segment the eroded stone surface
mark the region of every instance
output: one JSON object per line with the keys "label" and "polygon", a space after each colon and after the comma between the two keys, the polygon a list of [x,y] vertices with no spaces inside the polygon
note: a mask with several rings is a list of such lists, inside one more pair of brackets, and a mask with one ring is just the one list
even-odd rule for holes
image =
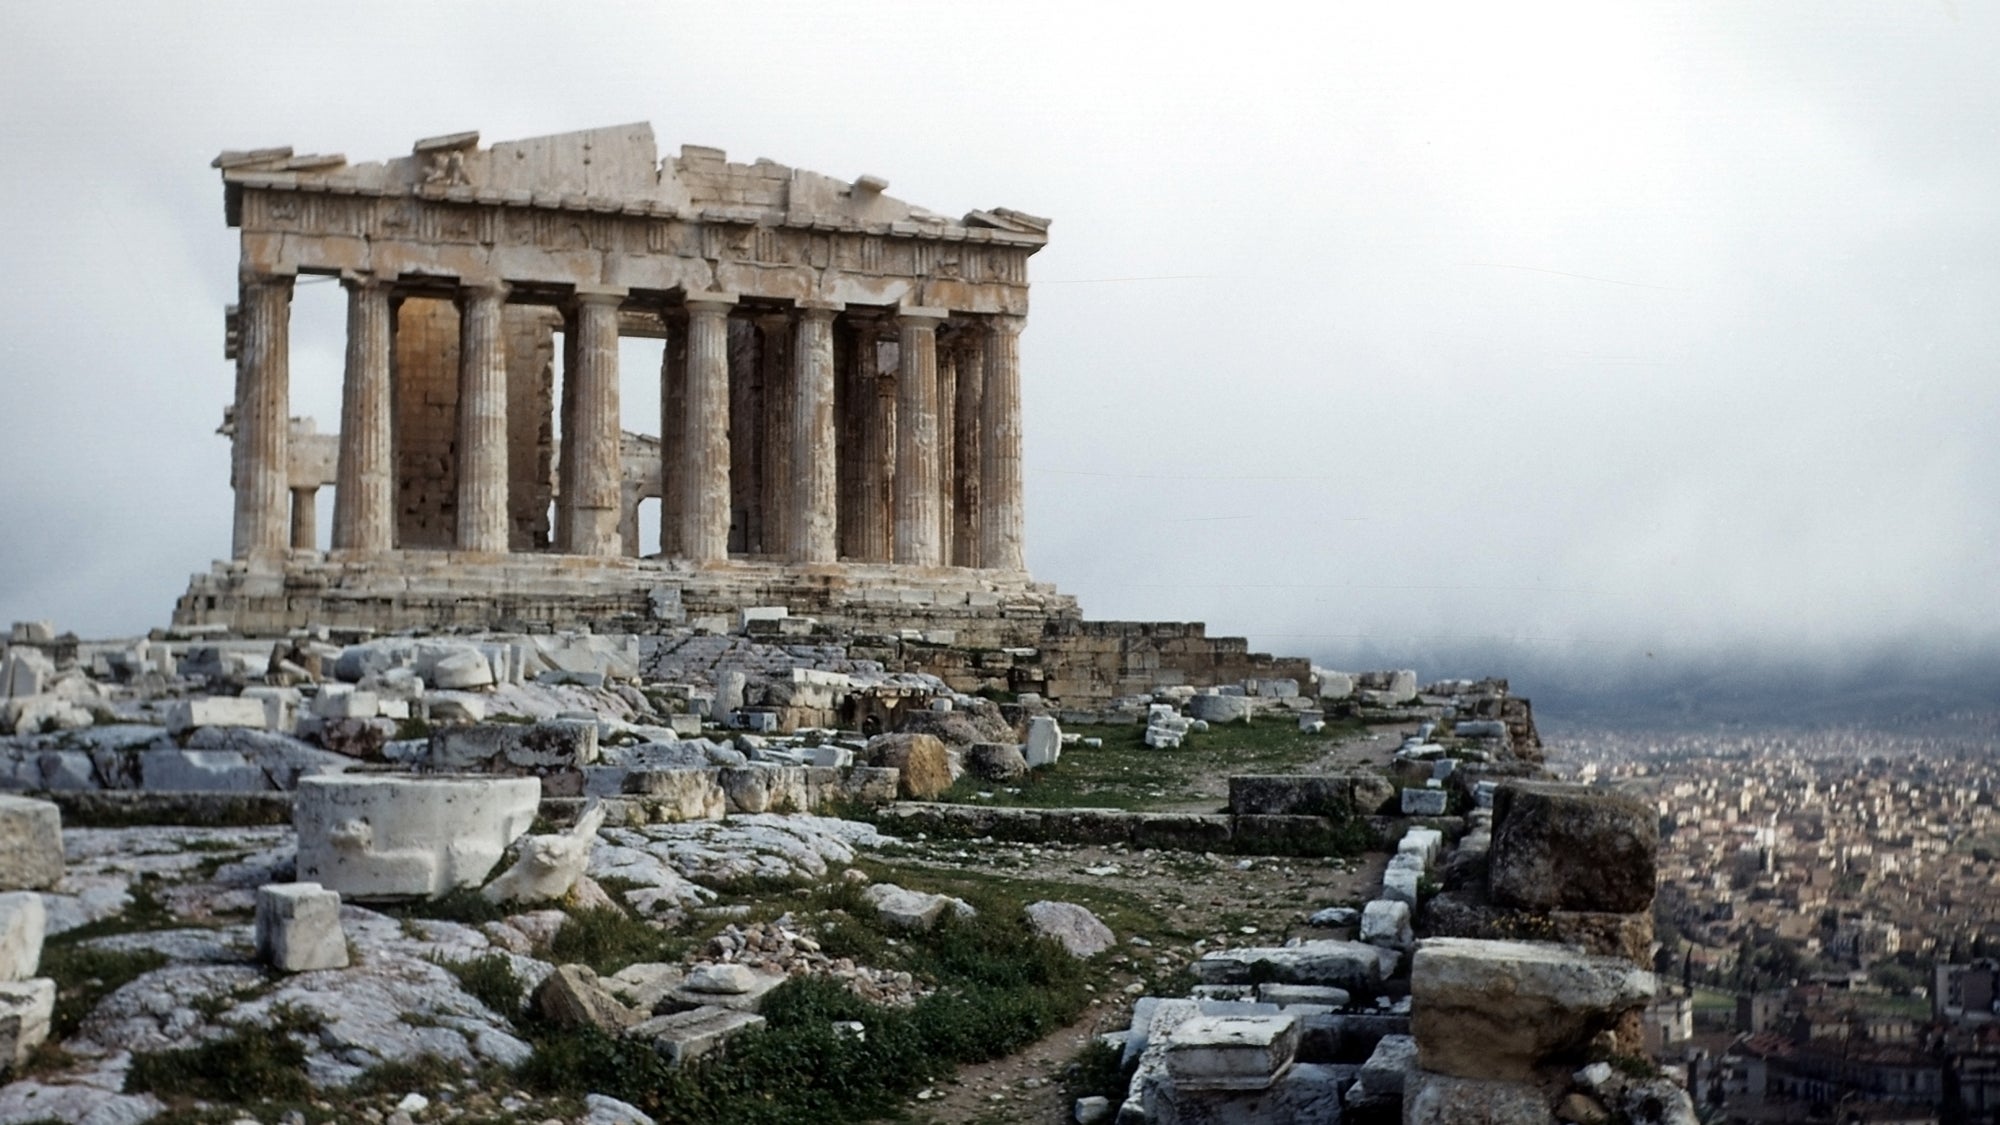
{"label": "eroded stone surface", "polygon": [[1527,1077],[1538,1064],[1580,1052],[1596,1034],[1612,1027],[1623,1015],[1649,1002],[1655,991],[1654,975],[1620,958],[1586,955],[1552,944],[1431,937],[1419,944],[1411,972],[1412,1022],[1424,1069],[1465,1078],[1517,1080]]}

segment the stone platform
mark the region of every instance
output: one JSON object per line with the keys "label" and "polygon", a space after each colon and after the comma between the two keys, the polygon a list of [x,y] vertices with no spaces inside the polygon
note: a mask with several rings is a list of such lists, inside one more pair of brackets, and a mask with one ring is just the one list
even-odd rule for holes
{"label": "stone platform", "polygon": [[1050,623],[1081,619],[1075,599],[1018,571],[855,563],[810,566],[738,559],[704,565],[657,559],[547,554],[485,554],[450,551],[398,551],[345,559],[337,552],[291,551],[282,560],[228,560],[194,576],[172,615],[176,628],[221,626],[244,636],[277,636],[306,626],[378,631],[589,626],[600,631],[646,632],[712,615],[734,619],[746,607],[779,606],[843,632],[892,634],[915,628],[952,645],[987,648],[1038,646]]}

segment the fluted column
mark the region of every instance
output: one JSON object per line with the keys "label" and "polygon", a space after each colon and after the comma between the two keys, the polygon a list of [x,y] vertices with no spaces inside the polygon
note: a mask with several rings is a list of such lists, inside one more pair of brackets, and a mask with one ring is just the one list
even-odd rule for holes
{"label": "fluted column", "polygon": [[344,274],[342,280],[348,296],[346,357],[335,491],[332,545],[335,550],[382,552],[393,547],[394,493],[391,380],[392,321],[389,286],[371,275]]}
{"label": "fluted column", "polygon": [[834,380],[833,307],[802,306],[797,316],[792,351],[793,397],[790,466],[793,480],[788,495],[786,539],[793,559],[803,564],[837,562],[837,442],[834,415]]}
{"label": "fluted column", "polygon": [[1024,509],[1022,493],[1019,335],[1023,326],[1022,317],[993,316],[987,342],[986,375],[982,404],[983,430],[981,454],[981,565],[989,569],[1025,571],[1023,536]]}
{"label": "fluted column", "polygon": [[880,329],[874,322],[857,325],[855,347],[857,410],[860,417],[861,446],[855,468],[854,498],[857,523],[854,540],[856,558],[870,562],[888,562],[891,556],[890,490],[894,475],[895,379],[881,374],[878,345]]}
{"label": "fluted column", "polygon": [[941,565],[953,564],[955,551],[955,452],[958,355],[954,340],[938,346],[936,352],[936,415],[938,482],[939,561]]}
{"label": "fluted column", "polygon": [[705,564],[727,561],[730,522],[730,484],[728,315],[736,300],[734,294],[690,294],[686,302],[688,325],[680,506],[682,552],[689,560]]}
{"label": "fluted column", "polygon": [[294,279],[290,275],[246,277],[242,280],[238,319],[238,396],[235,410],[232,455],[235,492],[232,555],[247,559],[255,553],[283,553],[288,541],[289,315]]}
{"label": "fluted column", "polygon": [[796,405],[793,364],[790,359],[792,340],[792,315],[776,313],[757,318],[758,343],[762,390],[762,416],[754,421],[759,430],[757,446],[763,460],[760,469],[761,553],[786,559],[794,552],[791,543],[791,495],[794,491],[793,423]]}
{"label": "fluted column", "polygon": [[963,568],[981,566],[981,495],[982,407],[987,349],[984,330],[975,323],[958,340],[957,400],[952,409],[955,431],[953,449],[955,468],[954,526],[952,563]]}
{"label": "fluted column", "polygon": [[571,491],[561,499],[570,514],[565,524],[570,535],[564,549],[571,554],[612,557],[621,554],[621,441],[619,383],[618,310],[625,297],[624,289],[578,287],[576,295],[574,366],[567,375],[574,388],[573,431],[564,433],[563,455],[571,465],[566,479]]}
{"label": "fluted column", "polygon": [[682,485],[686,443],[686,413],[685,396],[688,350],[687,318],[683,310],[670,310],[666,313],[667,335],[662,357],[661,384],[661,427],[660,554],[669,559],[684,557],[683,546]]}
{"label": "fluted column", "polygon": [[293,487],[290,491],[290,529],[289,546],[295,550],[314,550],[317,542],[316,501],[317,487]]}
{"label": "fluted column", "polygon": [[898,381],[894,503],[894,562],[901,565],[934,566],[941,565],[940,541],[936,329],[946,313],[941,309],[904,307],[899,313],[900,365]]}
{"label": "fluted column", "polygon": [[457,545],[460,550],[500,554],[508,550],[507,373],[503,313],[508,289],[503,283],[491,282],[460,289],[460,358],[457,443]]}

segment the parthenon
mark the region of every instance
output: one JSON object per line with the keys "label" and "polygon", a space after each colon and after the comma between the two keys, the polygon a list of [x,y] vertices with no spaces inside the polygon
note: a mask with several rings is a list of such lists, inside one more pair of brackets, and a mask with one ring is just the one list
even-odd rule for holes
{"label": "parthenon", "polygon": [[[503,616],[555,619],[522,595],[608,597],[604,612],[641,612],[664,579],[687,596],[734,587],[811,586],[823,609],[889,583],[965,592],[967,604],[1043,601],[1059,612],[1072,603],[1029,581],[1023,558],[1019,340],[1028,306],[1027,258],[1046,243],[1049,221],[1003,207],[951,219],[889,197],[880,177],[843,180],[691,145],[661,160],[649,125],[633,124],[480,147],[472,131],[418,141],[409,156],[363,165],[278,147],[219,155],[227,222],[241,231],[240,299],[229,320],[236,384],[232,420],[233,558],[197,578],[176,613],[179,621],[272,629],[312,622],[392,627]],[[316,552],[311,507],[324,467],[300,477],[291,434],[313,428],[290,415],[289,317],[300,276],[337,277],[346,292],[347,340],[334,470],[331,550]],[[633,481],[633,437],[620,430],[620,337],[660,338],[658,480]],[[660,497],[658,542],[635,543],[639,498]],[[650,478],[653,446],[637,452]]]}

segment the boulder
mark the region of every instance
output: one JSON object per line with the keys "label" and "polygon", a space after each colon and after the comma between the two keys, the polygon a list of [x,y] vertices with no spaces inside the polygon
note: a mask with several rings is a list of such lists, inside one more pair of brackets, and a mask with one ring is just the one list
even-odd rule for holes
{"label": "boulder", "polygon": [[543,1017],[560,1026],[573,1027],[594,1027],[614,1034],[639,1024],[641,1016],[620,1002],[600,980],[595,971],[582,964],[565,964],[557,967],[536,989],[532,997],[533,1006]]}
{"label": "boulder", "polygon": [[863,900],[876,910],[879,920],[892,927],[907,930],[929,930],[948,909],[962,917],[971,917],[975,912],[970,905],[953,897],[906,889],[894,884],[878,883],[867,887],[862,893]]}
{"label": "boulder", "polygon": [[1407,1074],[1403,1104],[1402,1125],[1550,1125],[1552,1119],[1549,1095],[1536,1086],[1520,1082],[1471,1079],[1440,1074],[1418,1069]]}
{"label": "boulder", "polygon": [[1633,913],[1648,910],[1655,892],[1658,821],[1656,810],[1638,799],[1579,786],[1545,782],[1507,781],[1495,791],[1493,834],[1489,855],[1489,893],[1497,904],[1533,910],[1564,910]]}
{"label": "boulder", "polygon": [[255,938],[259,959],[281,972],[292,973],[345,967],[349,961],[345,935],[339,917],[340,895],[315,883],[267,884],[258,890],[255,914]]}
{"label": "boulder", "polygon": [[1044,900],[1026,906],[1026,913],[1031,926],[1037,933],[1056,939],[1073,957],[1088,958],[1111,948],[1116,940],[1112,931],[1089,910],[1077,904]]}
{"label": "boulder", "polygon": [[1412,1031],[1419,1044],[1424,1069],[1465,1078],[1523,1080],[1544,1063],[1564,1062],[1581,1053],[1599,1032],[1610,1030],[1628,1013],[1649,1003],[1655,992],[1654,975],[1620,958],[1587,955],[1555,944],[1432,937],[1418,944],[1411,975]]}
{"label": "boulder", "polygon": [[757,974],[748,966],[731,963],[699,965],[689,972],[683,986],[686,990],[698,993],[738,995],[751,991],[756,982]]}
{"label": "boulder", "polygon": [[53,802],[0,793],[0,890],[31,890],[53,888],[63,879],[64,867],[60,811]]}
{"label": "boulder", "polygon": [[950,788],[952,779],[946,747],[940,739],[929,734],[899,734],[879,735],[867,743],[863,754],[871,766],[897,769],[899,791],[903,796],[920,800],[934,799]]}
{"label": "boulder", "polygon": [[1407,949],[1413,942],[1410,905],[1401,901],[1383,899],[1369,902],[1362,913],[1359,936],[1362,942],[1398,949]]}

